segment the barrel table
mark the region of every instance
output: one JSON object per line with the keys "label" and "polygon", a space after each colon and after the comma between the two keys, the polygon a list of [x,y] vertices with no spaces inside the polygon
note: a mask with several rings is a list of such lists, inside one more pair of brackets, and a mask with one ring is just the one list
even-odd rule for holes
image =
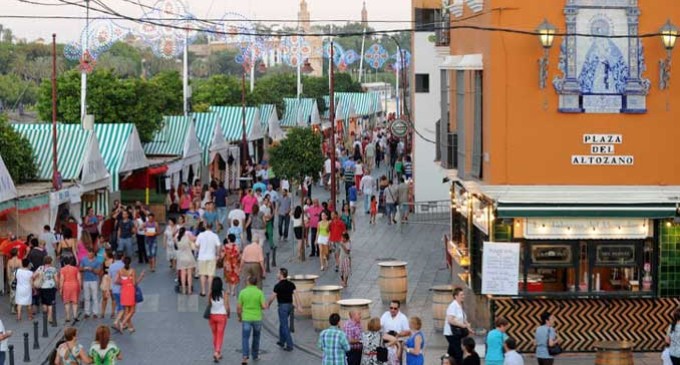
{"label": "barrel table", "polygon": [[408,282],[406,266],[407,266],[407,262],[401,261],[387,261],[378,263],[380,267],[379,280],[379,284],[381,295],[382,303],[388,303],[392,301],[398,301],[402,304],[406,303],[408,288]]}
{"label": "barrel table", "polygon": [[342,286],[327,285],[325,286],[317,286],[312,289],[312,299],[311,308],[313,324],[314,329],[318,331],[328,328],[330,326],[329,319],[330,314],[335,313],[339,313],[340,306],[336,303],[341,299],[341,294]]}
{"label": "barrel table", "polygon": [[432,294],[432,310],[433,324],[435,329],[443,329],[446,318],[446,311],[449,305],[453,299],[452,295],[453,287],[450,285],[438,285],[431,288]]}
{"label": "barrel table", "polygon": [[370,306],[373,301],[366,299],[345,299],[337,301],[337,303],[340,307],[340,316],[342,320],[349,320],[349,313],[353,311],[358,311],[361,315],[361,321],[362,329],[365,331],[367,328],[368,321],[370,320]]}
{"label": "barrel table", "polygon": [[633,343],[626,341],[602,341],[593,343],[593,347],[597,350],[595,365],[634,365],[632,349],[633,351]]}
{"label": "barrel table", "polygon": [[299,299],[299,304],[300,308],[295,311],[296,317],[311,318],[312,288],[316,286],[316,280],[318,279],[318,275],[292,275],[287,278],[296,285],[296,293]]}

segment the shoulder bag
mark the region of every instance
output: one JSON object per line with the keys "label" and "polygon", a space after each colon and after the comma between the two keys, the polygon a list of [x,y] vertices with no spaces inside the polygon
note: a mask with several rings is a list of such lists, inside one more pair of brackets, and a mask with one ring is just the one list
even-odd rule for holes
{"label": "shoulder bag", "polygon": [[42,287],[44,279],[44,268],[45,267],[41,266],[36,270],[36,276],[33,280],[33,286],[35,289],[39,289]]}
{"label": "shoulder bag", "polygon": [[547,346],[549,355],[553,356],[557,356],[563,352],[563,350],[558,342],[554,346],[550,346],[550,333],[551,329],[549,327],[548,332]]}
{"label": "shoulder bag", "polygon": [[136,303],[140,303],[144,301],[143,293],[141,289],[138,285],[135,285],[135,301]]}
{"label": "shoulder bag", "polygon": [[211,304],[212,300],[210,298],[208,304],[206,307],[203,314],[203,318],[207,320],[211,319],[210,318],[211,310]]}

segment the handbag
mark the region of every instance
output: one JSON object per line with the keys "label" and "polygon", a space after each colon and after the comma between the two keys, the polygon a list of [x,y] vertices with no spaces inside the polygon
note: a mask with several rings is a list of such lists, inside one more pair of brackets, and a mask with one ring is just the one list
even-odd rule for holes
{"label": "handbag", "polygon": [[17,286],[17,280],[16,276],[17,272],[18,269],[15,269],[14,272],[14,277],[10,285],[10,286],[12,290],[16,290]]}
{"label": "handbag", "polygon": [[452,336],[457,336],[455,337],[463,338],[468,337],[469,333],[468,329],[464,327],[460,327],[449,324],[450,326]]}
{"label": "handbag", "polygon": [[204,311],[203,316],[204,319],[208,320],[210,319],[211,309],[211,300],[208,305],[206,307]]}
{"label": "handbag", "polygon": [[380,346],[376,348],[376,358],[378,362],[387,362],[388,360],[388,352],[387,348],[383,346]]}
{"label": "handbag", "polygon": [[550,339],[550,330],[548,330],[548,335],[547,346],[549,355],[554,356],[561,354],[563,351],[559,343],[554,344],[556,345],[551,346],[549,345]]}
{"label": "handbag", "polygon": [[42,265],[40,268],[38,268],[36,277],[33,280],[33,288],[38,289],[39,289],[43,286],[44,272]]}
{"label": "handbag", "polygon": [[136,303],[140,303],[144,301],[143,293],[142,292],[139,286],[135,285],[135,301]]}

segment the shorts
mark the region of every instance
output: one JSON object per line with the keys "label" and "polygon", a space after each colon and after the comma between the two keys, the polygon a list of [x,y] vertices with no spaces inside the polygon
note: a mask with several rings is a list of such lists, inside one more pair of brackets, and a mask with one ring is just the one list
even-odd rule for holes
{"label": "shorts", "polygon": [[157,242],[156,237],[145,237],[145,249],[147,258],[155,258],[157,253]]}
{"label": "shorts", "polygon": [[350,207],[353,208],[356,206],[356,201],[350,201],[349,204]]}
{"label": "shorts", "polygon": [[335,241],[330,241],[329,244],[330,245],[329,247],[330,251],[334,252],[338,252],[339,254],[340,246],[341,242]]}
{"label": "shorts", "polygon": [[51,306],[49,305],[54,305],[56,297],[56,288],[49,288],[45,289],[41,288],[39,290],[40,302],[44,305]]}
{"label": "shorts", "polygon": [[322,236],[320,234],[317,238],[317,243],[321,245],[327,245],[329,241],[329,237],[327,236]]}
{"label": "shorts", "polygon": [[199,260],[198,263],[198,274],[201,275],[209,276],[213,276],[215,275],[216,265],[216,260],[214,259],[212,260]]}
{"label": "shorts", "polygon": [[115,301],[116,307],[116,312],[122,311],[125,308],[121,305],[120,300],[120,293],[112,293],[113,299]]}
{"label": "shorts", "polygon": [[297,240],[301,240],[303,236],[303,227],[299,226],[301,227],[294,227],[293,232],[294,230],[295,237]]}

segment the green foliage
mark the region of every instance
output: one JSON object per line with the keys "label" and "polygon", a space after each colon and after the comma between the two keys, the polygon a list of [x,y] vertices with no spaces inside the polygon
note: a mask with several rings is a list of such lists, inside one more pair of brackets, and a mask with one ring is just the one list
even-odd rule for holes
{"label": "green foliage", "polygon": [[18,184],[35,179],[37,172],[37,167],[34,160],[33,151],[29,141],[14,130],[9,124],[6,115],[0,115],[0,153],[15,184]]}
{"label": "green foliage", "polygon": [[[95,114],[95,123],[113,123],[130,122],[135,124],[139,132],[142,142],[150,141],[156,131],[160,129],[163,115],[180,113],[181,109],[181,82],[178,74],[172,72],[160,74],[150,80],[136,79],[122,79],[116,76],[111,70],[97,69],[88,76],[88,92],[87,97],[88,113]],[[58,89],[57,117],[59,121],[70,123],[80,123],[80,73],[74,69],[59,76],[57,81]],[[51,120],[51,83],[46,79],[40,87],[38,102],[38,110],[41,120]]]}
{"label": "green foliage", "polygon": [[194,80],[193,85],[192,102],[195,104],[205,104],[218,106],[233,105],[239,105],[241,102],[241,81],[232,76],[220,75],[216,75],[204,80]]}
{"label": "green foliage", "polygon": [[305,176],[315,176],[322,169],[324,161],[321,149],[322,137],[308,128],[302,128],[296,127],[291,129],[287,133],[287,137],[278,144],[276,144],[269,149],[269,161],[276,176],[283,177],[288,177],[298,182]]}
{"label": "green foliage", "polygon": [[19,103],[30,104],[34,104],[37,100],[38,86],[35,82],[23,80],[14,74],[6,75],[0,75],[0,98],[3,102],[5,107],[13,107]]}

